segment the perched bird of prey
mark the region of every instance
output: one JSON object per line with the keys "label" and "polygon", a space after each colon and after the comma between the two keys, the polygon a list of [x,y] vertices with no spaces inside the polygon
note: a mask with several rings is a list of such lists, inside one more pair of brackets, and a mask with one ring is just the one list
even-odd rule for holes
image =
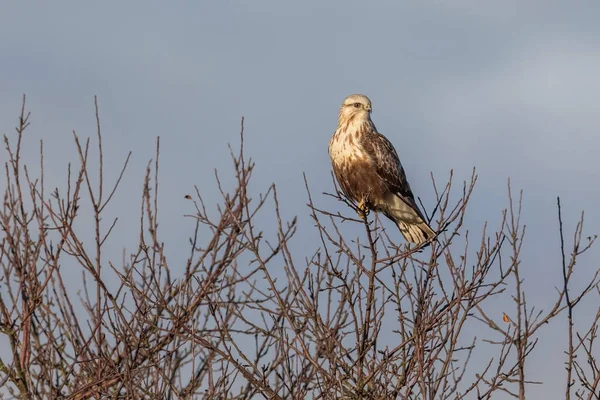
{"label": "perched bird of prey", "polygon": [[435,233],[428,224],[417,205],[395,148],[387,138],[378,132],[370,117],[372,109],[370,98],[361,94],[352,94],[345,99],[340,109],[337,128],[329,143],[329,153],[332,163],[334,174],[344,194],[349,198],[357,202],[359,210],[365,215],[370,210],[381,212],[395,223],[406,240],[413,243],[421,244],[434,237]]}

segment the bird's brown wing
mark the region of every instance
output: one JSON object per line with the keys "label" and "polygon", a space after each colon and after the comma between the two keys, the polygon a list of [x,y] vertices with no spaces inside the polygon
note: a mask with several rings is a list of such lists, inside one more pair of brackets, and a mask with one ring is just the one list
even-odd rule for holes
{"label": "bird's brown wing", "polygon": [[399,157],[393,145],[386,137],[379,133],[374,131],[368,131],[362,138],[361,145],[375,164],[378,176],[384,181],[390,191],[398,196],[417,213],[422,220],[426,221],[415,201],[413,193],[407,180],[405,172],[400,162]]}

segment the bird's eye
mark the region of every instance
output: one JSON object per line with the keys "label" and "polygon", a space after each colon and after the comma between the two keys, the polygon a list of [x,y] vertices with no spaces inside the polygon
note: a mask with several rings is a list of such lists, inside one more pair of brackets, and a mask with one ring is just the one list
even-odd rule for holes
{"label": "bird's eye", "polygon": [[359,103],[355,103],[353,104],[355,108],[360,108],[361,106],[361,104]]}

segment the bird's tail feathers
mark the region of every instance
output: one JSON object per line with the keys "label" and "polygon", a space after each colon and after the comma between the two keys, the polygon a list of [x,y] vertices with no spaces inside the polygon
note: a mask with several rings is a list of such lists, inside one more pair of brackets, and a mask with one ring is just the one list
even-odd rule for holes
{"label": "bird's tail feathers", "polygon": [[397,226],[404,237],[407,241],[418,244],[422,244],[432,239],[436,236],[435,233],[429,226],[426,222],[422,221],[418,223],[414,224],[409,223],[401,221],[396,221]]}
{"label": "bird's tail feathers", "polygon": [[418,244],[422,244],[434,238],[436,234],[429,225],[412,199],[405,199],[395,194],[392,202],[385,212],[386,215],[395,222],[405,239],[409,242]]}

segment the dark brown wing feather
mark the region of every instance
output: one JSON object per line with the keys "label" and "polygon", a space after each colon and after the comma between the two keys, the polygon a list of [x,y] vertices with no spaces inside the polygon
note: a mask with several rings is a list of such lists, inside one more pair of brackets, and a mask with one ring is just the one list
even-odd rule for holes
{"label": "dark brown wing feather", "polygon": [[375,163],[378,176],[387,184],[389,191],[397,195],[408,205],[416,211],[423,221],[426,221],[415,201],[413,193],[407,180],[405,172],[400,162],[399,157],[392,143],[384,136],[376,131],[368,130],[365,134],[361,136],[361,145],[365,151]]}

